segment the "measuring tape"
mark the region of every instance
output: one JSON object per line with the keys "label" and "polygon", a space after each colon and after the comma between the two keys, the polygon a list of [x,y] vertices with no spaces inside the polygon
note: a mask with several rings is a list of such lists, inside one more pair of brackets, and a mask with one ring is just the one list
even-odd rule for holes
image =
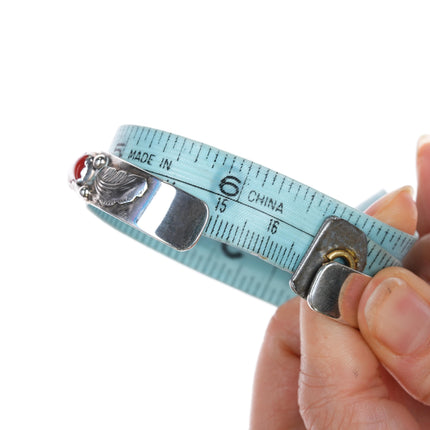
{"label": "measuring tape", "polygon": [[89,205],[90,210],[109,224],[140,242],[202,273],[275,305],[280,305],[295,295],[289,287],[289,282],[325,220],[332,216],[344,219],[362,231],[367,237],[367,262],[363,272],[371,277],[384,267],[401,265],[401,261],[417,239],[288,177],[255,163],[196,141],[151,128],[129,125],[119,127],[109,152],[122,160],[133,165],[205,202],[209,210],[209,216],[202,235],[195,246],[183,253],[146,234],[96,206]]}

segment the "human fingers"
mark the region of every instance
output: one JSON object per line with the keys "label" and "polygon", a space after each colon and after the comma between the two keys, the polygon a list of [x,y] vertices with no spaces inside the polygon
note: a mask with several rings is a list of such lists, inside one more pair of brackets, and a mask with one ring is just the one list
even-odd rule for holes
{"label": "human fingers", "polygon": [[262,429],[304,429],[303,422],[299,413],[297,400],[298,378],[300,362],[299,313],[299,298],[297,297],[279,307],[269,323],[259,357],[255,375],[251,413],[251,429],[255,430]]}
{"label": "human fingers", "polygon": [[418,143],[417,158],[417,168],[418,182],[417,197],[418,219],[418,231],[421,237],[429,233],[430,233],[430,135],[425,135],[420,138]]}
{"label": "human fingers", "polygon": [[403,263],[404,267],[412,271],[418,276],[423,279],[430,284],[430,233],[429,233],[418,241],[404,259]]}
{"label": "human fingers", "polygon": [[387,375],[357,329],[337,322],[311,310],[302,299],[300,316],[301,324],[301,367],[299,379],[299,407],[306,428],[319,429],[349,429],[364,428],[369,430],[383,428],[417,430],[418,425],[411,413],[402,405],[392,400],[391,395],[385,383]]}
{"label": "human fingers", "polygon": [[365,212],[369,215],[380,220],[393,227],[401,230],[409,234],[414,234],[417,226],[417,209],[416,204],[413,199],[413,189],[409,186],[405,186],[382,197],[368,208]]}
{"label": "human fingers", "polygon": [[[394,227],[411,234],[415,233],[417,222],[417,209],[412,194],[412,187],[406,186],[390,193],[380,199],[366,210],[366,213]],[[342,287],[339,298],[339,309],[344,322],[354,327],[358,327],[357,315],[358,307],[361,296],[370,279],[368,276],[356,273],[349,276]]]}
{"label": "human fingers", "polygon": [[426,405],[430,405],[430,286],[426,282],[406,269],[394,267],[382,270],[368,284],[360,300],[358,312],[358,320],[360,332],[378,359],[406,391],[413,397]]}
{"label": "human fingers", "polygon": [[[352,327],[337,322],[310,310],[304,300],[301,305],[301,370],[299,380],[299,403],[302,416],[307,427],[318,428],[353,428],[358,425],[362,428],[380,428],[381,421],[389,428],[416,428],[417,424],[407,409],[390,400],[386,385],[384,371],[379,365],[377,358],[358,331]],[[386,222],[395,223],[397,228],[405,230],[415,230],[416,212],[410,190],[402,189],[387,196],[372,208],[372,215]],[[356,315],[359,299],[359,294],[355,299],[355,310],[350,312]],[[368,278],[361,285],[360,295],[368,283]],[[398,215],[406,208],[406,216]]]}
{"label": "human fingers", "polygon": [[421,137],[418,143],[417,158],[418,187],[417,194],[418,222],[417,229],[421,237],[408,254],[403,262],[404,266],[426,281],[430,283],[430,135],[426,135]]}

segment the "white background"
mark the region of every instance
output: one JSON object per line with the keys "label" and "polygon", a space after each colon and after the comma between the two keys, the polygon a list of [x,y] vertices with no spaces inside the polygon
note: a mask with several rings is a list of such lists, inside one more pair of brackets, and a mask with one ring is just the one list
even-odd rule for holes
{"label": "white background", "polygon": [[126,122],[163,129],[210,144],[277,170],[354,206],[380,189],[392,190],[405,184],[415,185],[415,146],[419,135],[430,132],[430,10],[428,1],[215,1],[39,1],[4,1],[0,7],[1,213],[0,356],[0,429],[139,429],[143,428],[232,429],[247,428],[254,369],[265,329],[275,308],[183,267],[114,231],[90,214],[67,184],[67,174],[74,161],[86,151],[108,149],[117,127]]}

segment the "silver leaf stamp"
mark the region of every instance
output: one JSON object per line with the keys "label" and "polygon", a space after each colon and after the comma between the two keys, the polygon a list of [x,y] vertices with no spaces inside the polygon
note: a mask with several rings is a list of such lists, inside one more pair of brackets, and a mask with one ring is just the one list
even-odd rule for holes
{"label": "silver leaf stamp", "polygon": [[94,197],[103,206],[112,206],[116,204],[125,204],[133,202],[137,198],[143,196],[147,188],[147,182],[144,178],[127,172],[123,170],[116,170],[115,168],[106,166],[99,171],[94,181],[94,186],[96,193]]}
{"label": "silver leaf stamp", "polygon": [[97,209],[95,213],[108,215],[107,221],[133,237],[130,228],[138,232],[144,233],[175,249],[182,251],[189,249],[195,244],[203,232],[207,222],[209,213],[205,202],[165,182],[148,172],[111,154],[101,152],[97,153],[93,152],[86,154],[77,160],[69,175],[69,183],[91,207]]}

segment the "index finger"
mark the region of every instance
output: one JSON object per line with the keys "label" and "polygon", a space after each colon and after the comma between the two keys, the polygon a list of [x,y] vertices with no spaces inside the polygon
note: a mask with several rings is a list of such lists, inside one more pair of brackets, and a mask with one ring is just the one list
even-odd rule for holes
{"label": "index finger", "polygon": [[417,230],[421,237],[429,233],[430,233],[430,135],[424,135],[418,140],[417,161],[417,169],[418,181],[417,198],[418,220],[418,225]]}

